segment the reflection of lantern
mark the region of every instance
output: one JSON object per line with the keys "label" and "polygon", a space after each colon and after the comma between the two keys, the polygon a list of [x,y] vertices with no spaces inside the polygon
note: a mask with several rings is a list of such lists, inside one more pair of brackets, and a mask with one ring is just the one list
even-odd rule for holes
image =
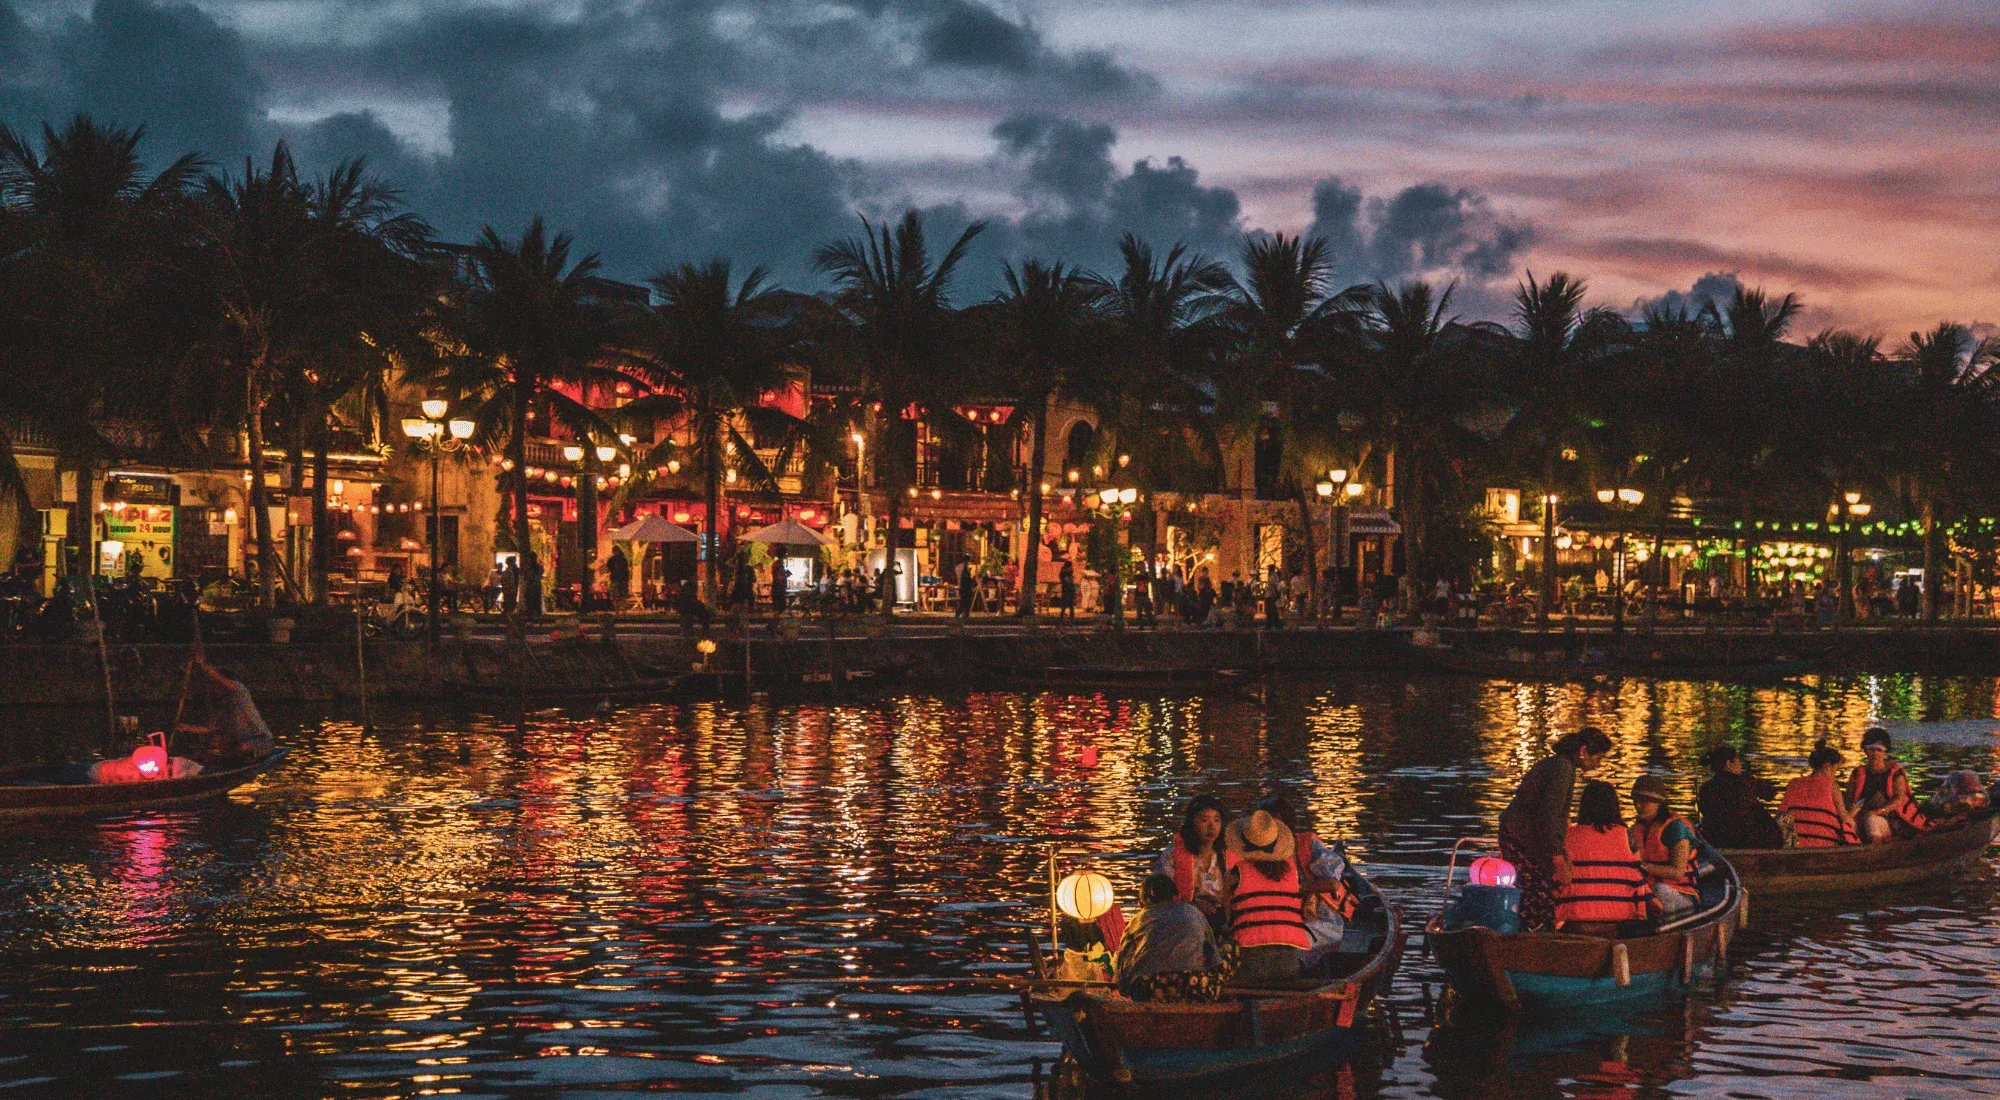
{"label": "reflection of lantern", "polygon": [[1065,877],[1057,887],[1056,900],[1059,910],[1076,920],[1087,923],[1095,920],[1110,910],[1114,899],[1111,885],[1105,877],[1093,871],[1082,871]]}
{"label": "reflection of lantern", "polygon": [[1481,857],[1474,860],[1469,867],[1469,880],[1473,885],[1488,886],[1514,886],[1516,882],[1516,868],[1508,861],[1495,857]]}
{"label": "reflection of lantern", "polygon": [[165,733],[156,732],[149,735],[147,742],[134,751],[131,758],[134,766],[140,776],[145,779],[155,779],[166,778],[169,773],[169,758],[165,743]]}

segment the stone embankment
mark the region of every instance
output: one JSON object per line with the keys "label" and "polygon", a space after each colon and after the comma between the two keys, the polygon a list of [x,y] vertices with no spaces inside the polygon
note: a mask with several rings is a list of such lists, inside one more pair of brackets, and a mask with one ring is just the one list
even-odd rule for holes
{"label": "stone embankment", "polygon": [[[679,678],[690,690],[741,691],[746,665],[753,688],[809,690],[826,684],[897,683],[940,689],[1031,683],[1198,682],[1266,673],[1446,671],[1506,675],[1509,667],[1529,660],[1559,667],[1575,662],[1618,671],[1727,676],[1727,670],[2000,672],[2000,635],[1990,629],[1876,630],[1780,634],[1757,631],[1481,631],[1415,635],[1404,630],[1152,631],[1100,629],[952,630],[926,624],[887,630],[851,626],[835,638],[816,630],[778,634],[752,630],[747,647],[739,635],[719,635],[705,662],[692,636],[671,632],[538,638],[521,652],[502,639],[450,638],[433,653],[421,642],[370,641],[364,654],[371,699],[444,699],[462,691],[504,697],[524,687],[536,695]],[[298,702],[355,699],[362,685],[353,643],[217,644],[206,647],[210,662],[238,673],[260,700]],[[103,706],[105,679],[96,645],[0,645],[0,697],[16,706]],[[119,709],[172,703],[180,697],[188,656],[186,645],[110,645],[106,650]]]}

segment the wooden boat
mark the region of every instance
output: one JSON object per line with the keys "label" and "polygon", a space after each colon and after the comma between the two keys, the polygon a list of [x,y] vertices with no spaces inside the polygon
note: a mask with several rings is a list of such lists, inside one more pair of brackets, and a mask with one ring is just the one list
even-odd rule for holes
{"label": "wooden boat", "polygon": [[290,751],[281,746],[262,759],[234,769],[209,772],[194,777],[119,784],[89,783],[84,765],[25,766],[0,769],[0,819],[63,815],[102,814],[185,806],[220,797],[279,764]]}
{"label": "wooden boat", "polygon": [[1847,845],[1827,848],[1731,849],[1722,853],[1735,867],[1744,886],[1759,893],[1782,894],[1821,893],[1902,885],[1944,875],[1982,856],[2000,827],[2000,811],[1990,808],[1958,825],[1937,829],[1909,839],[1874,845]]}
{"label": "wooden boat", "polygon": [[1453,989],[1468,1001],[1512,1011],[1548,1013],[1657,1000],[1687,989],[1698,973],[1724,961],[1733,936],[1747,920],[1747,900],[1735,871],[1725,859],[1709,864],[1700,880],[1703,898],[1695,910],[1633,936],[1617,938],[1556,932],[1503,934],[1483,927],[1447,928],[1442,909],[1426,926],[1427,943]]}
{"label": "wooden boat", "polygon": [[1106,984],[1032,980],[1024,997],[1031,1022],[1038,1017],[1089,1077],[1106,1084],[1187,1086],[1211,1079],[1254,1071],[1312,1055],[1334,1055],[1355,1039],[1357,1021],[1370,1003],[1386,991],[1400,962],[1405,940],[1400,911],[1386,902],[1365,878],[1350,868],[1345,879],[1362,904],[1349,924],[1348,940],[1317,975],[1270,987],[1227,988],[1221,1001],[1203,1004],[1138,1003],[1116,995]]}

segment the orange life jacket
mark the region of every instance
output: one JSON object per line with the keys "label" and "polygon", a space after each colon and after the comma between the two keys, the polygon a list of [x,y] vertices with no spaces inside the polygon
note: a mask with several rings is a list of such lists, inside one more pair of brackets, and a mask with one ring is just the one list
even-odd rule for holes
{"label": "orange life jacket", "polygon": [[1572,825],[1566,834],[1565,849],[1572,868],[1572,880],[1557,899],[1556,914],[1559,922],[1617,922],[1646,919],[1651,898],[1645,875],[1630,846],[1628,835],[1623,828]]}
{"label": "orange life jacket", "polygon": [[[1294,834],[1295,852],[1294,857],[1301,883],[1312,875],[1310,865],[1312,861],[1311,848],[1316,839],[1315,833],[1301,831]],[[1336,881],[1333,888],[1323,893],[1343,919],[1352,918],[1357,906],[1357,899],[1342,878]]]}
{"label": "orange life jacket", "polygon": [[1248,860],[1231,851],[1226,853],[1226,868],[1235,873],[1235,884],[1230,902],[1231,932],[1238,945],[1244,948],[1277,944],[1295,946],[1302,950],[1310,949],[1311,942],[1304,918],[1299,867],[1295,859],[1275,865],[1283,869],[1278,879],[1271,878]]}
{"label": "orange life jacket", "polygon": [[[1885,789],[1893,793],[1898,778],[1903,781],[1907,795],[1898,807],[1891,812],[1917,831],[1926,831],[1932,826],[1916,805],[1906,772],[1899,763],[1889,761]],[[1867,764],[1861,764],[1851,772],[1847,793],[1848,804],[1851,810],[1859,811],[1861,796],[1868,774]]]}
{"label": "orange life jacket", "polygon": [[1781,811],[1790,813],[1797,846],[1803,848],[1826,847],[1858,843],[1858,838],[1850,825],[1841,818],[1834,800],[1833,778],[1829,775],[1810,774],[1793,780],[1788,784],[1781,803]]}
{"label": "orange life jacket", "polygon": [[[1671,853],[1663,838],[1666,827],[1676,821],[1687,826],[1692,833],[1694,828],[1678,815],[1670,815],[1656,826],[1643,823],[1636,825],[1642,841],[1639,850],[1643,862],[1665,864],[1671,862]],[[1699,897],[1694,864],[1694,854],[1691,849],[1689,860],[1683,874],[1679,879],[1665,882],[1672,888],[1691,897]]]}

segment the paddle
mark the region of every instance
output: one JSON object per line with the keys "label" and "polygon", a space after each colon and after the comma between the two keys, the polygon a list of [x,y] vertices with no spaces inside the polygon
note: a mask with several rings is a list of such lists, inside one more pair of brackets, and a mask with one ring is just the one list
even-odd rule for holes
{"label": "paddle", "polygon": [[179,698],[173,720],[166,731],[166,747],[168,754],[168,769],[171,776],[171,745],[174,734],[181,724],[192,685],[192,678],[196,664],[202,657],[203,643],[200,619],[199,596],[191,609],[194,637],[189,660],[184,673],[183,689]]}

